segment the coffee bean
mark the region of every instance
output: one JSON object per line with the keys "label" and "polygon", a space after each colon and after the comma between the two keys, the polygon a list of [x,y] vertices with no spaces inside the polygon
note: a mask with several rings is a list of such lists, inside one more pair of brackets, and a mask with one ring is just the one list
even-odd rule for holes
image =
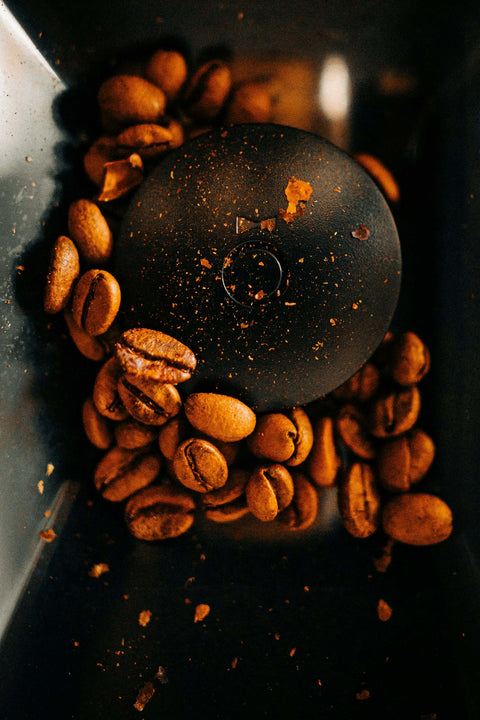
{"label": "coffee bean", "polygon": [[306,412],[302,408],[298,407],[288,412],[288,416],[295,427],[296,431],[296,435],[294,439],[295,450],[286,463],[287,466],[297,466],[304,462],[308,456],[313,446],[313,430],[311,422]]}
{"label": "coffee bean", "polygon": [[240,518],[249,513],[249,509],[246,502],[245,491],[248,482],[250,478],[250,474],[247,470],[238,467],[231,470],[226,483],[222,488],[207,493],[202,496],[202,503],[207,519],[221,523],[231,522]]}
{"label": "coffee bean", "polygon": [[380,524],[380,513],[381,509],[380,496],[376,484],[374,474],[370,465],[362,462],[354,462],[348,470],[339,487],[338,498],[339,511],[343,523],[347,531],[355,537],[360,538],[368,537],[376,531]]}
{"label": "coffee bean", "polygon": [[84,170],[91,181],[97,186],[101,186],[103,182],[106,164],[118,158],[118,152],[116,139],[108,136],[102,136],[93,143],[88,150],[83,159]]}
{"label": "coffee bean", "polygon": [[152,483],[159,473],[161,468],[161,462],[159,456],[141,451],[114,447],[101,459],[96,468],[94,475],[95,486],[105,499],[115,502],[123,501],[140,489]]}
{"label": "coffee bean", "polygon": [[165,93],[156,85],[138,76],[124,74],[110,77],[102,84],[98,92],[97,98],[103,126],[109,133],[127,126],[142,123],[156,123],[164,114],[166,102]]}
{"label": "coffee bean", "polygon": [[186,439],[187,425],[184,415],[179,413],[164,425],[160,427],[158,439],[159,448],[163,456],[168,460],[172,460],[178,447],[182,441]]}
{"label": "coffee bean", "polygon": [[180,411],[182,403],[176,387],[168,383],[162,383],[145,379],[139,376],[127,374],[122,374],[118,382],[118,391],[121,399],[129,414],[138,421],[150,425],[163,425]]}
{"label": "coffee bean", "polygon": [[104,416],[113,420],[123,420],[128,416],[128,412],[125,407],[118,392],[118,382],[121,372],[121,368],[116,357],[112,357],[107,360],[101,368],[95,380],[93,392],[93,401],[98,411]]}
{"label": "coffee bean", "polygon": [[203,123],[212,121],[220,112],[229,94],[232,84],[231,71],[227,64],[220,60],[212,60],[199,67],[193,75],[188,85],[184,102],[184,110],[188,117]]}
{"label": "coffee bean", "polygon": [[432,440],[424,431],[415,428],[406,435],[388,440],[380,446],[377,461],[378,478],[384,488],[393,492],[404,492],[409,490],[412,484],[419,482],[427,472],[434,458],[435,448]]}
{"label": "coffee bean", "polygon": [[167,128],[160,125],[150,123],[130,126],[117,136],[116,140],[119,152],[129,154],[134,153],[138,153],[143,160],[153,160],[158,158],[166,152],[172,147],[173,139],[173,135]]}
{"label": "coffee bean", "polygon": [[281,464],[266,464],[257,467],[252,473],[246,488],[246,498],[248,507],[252,514],[262,521],[272,521],[280,511],[287,507],[293,499],[294,489],[292,477],[288,470]]}
{"label": "coffee bean", "polygon": [[248,514],[250,511],[243,496],[229,503],[213,507],[206,508],[204,512],[206,518],[211,521],[219,523],[227,523],[236,521]]}
{"label": "coffee bean", "polygon": [[205,440],[193,438],[189,438],[180,444],[173,459],[173,470],[176,478],[186,487],[201,493],[209,492],[225,485],[228,475],[228,466],[220,451],[211,443]]}
{"label": "coffee bean", "polygon": [[255,427],[256,419],[255,413],[246,405],[236,398],[216,393],[193,393],[185,400],[184,408],[187,419],[196,429],[212,437],[225,442],[234,442],[245,438],[252,433]]}
{"label": "coffee bean", "polygon": [[114,430],[116,444],[120,447],[127,449],[137,449],[145,447],[152,443],[157,437],[158,432],[156,427],[139,422],[132,418],[131,419],[127,419],[116,424]]}
{"label": "coffee bean", "polygon": [[375,437],[382,438],[394,437],[410,430],[417,420],[420,412],[421,404],[421,400],[419,391],[416,385],[408,388],[393,391],[385,396],[378,398],[373,404],[369,418],[369,430]]}
{"label": "coffee bean", "polygon": [[116,346],[116,353],[125,373],[141,376],[146,379],[175,384],[188,380],[196,366],[196,358],[192,351],[182,343],[174,338],[161,332],[142,328],[134,328],[124,332]]}
{"label": "coffee bean", "polygon": [[125,521],[130,532],[138,539],[149,541],[163,540],[177,537],[188,531],[194,522],[194,514],[195,504],[191,496],[181,489],[164,484],[162,485],[152,485],[139,491],[128,500],[125,509]]}
{"label": "coffee bean", "polygon": [[231,442],[226,442],[219,440],[197,430],[193,429],[192,437],[201,438],[207,440],[217,447],[224,457],[228,466],[233,465],[237,459],[243,446],[241,441]]}
{"label": "coffee bean", "polygon": [[113,434],[107,419],[99,413],[93,402],[93,398],[87,398],[82,407],[82,421],[85,432],[90,442],[95,446],[100,449],[106,450],[110,447],[113,441]]}
{"label": "coffee bean", "polygon": [[336,480],[338,470],[341,464],[341,461],[336,448],[334,436],[334,425],[331,417],[327,416],[317,420],[314,425],[313,432],[314,439],[312,449],[307,460],[307,467],[308,473],[317,486],[324,487],[334,485]]}
{"label": "coffee bean", "polygon": [[44,309],[46,313],[53,314],[60,312],[67,306],[72,290],[74,284],[80,272],[80,266],[79,255],[76,246],[70,238],[62,235],[56,241],[51,251],[50,260],[44,295]]}
{"label": "coffee bean", "polygon": [[159,49],[153,54],[148,63],[146,69],[146,77],[153,83],[162,89],[165,94],[168,105],[176,100],[187,78],[188,72],[187,62],[181,53],[172,49]]}
{"label": "coffee bean", "polygon": [[233,124],[240,123],[266,123],[271,121],[273,109],[273,102],[272,93],[266,82],[256,81],[245,81],[234,88],[226,110],[226,121]]}
{"label": "coffee bean", "polygon": [[283,462],[289,459],[293,454],[295,450],[295,439],[297,436],[297,429],[291,420],[285,415],[281,413],[268,413],[258,418],[256,424],[254,431],[249,435],[247,442],[247,446],[250,451],[255,457],[260,458],[267,459],[278,462]]}
{"label": "coffee bean", "polygon": [[107,203],[125,196],[144,181],[144,168],[142,159],[138,153],[133,152],[124,158],[105,163],[104,172],[99,194],[97,198],[97,202]]}
{"label": "coffee bean", "polygon": [[376,454],[376,447],[372,439],[367,432],[366,427],[366,420],[364,416],[357,407],[351,404],[347,404],[340,409],[336,419],[336,429],[341,439],[347,448],[357,456],[363,459],[370,460],[374,458]]}
{"label": "coffee bean", "polygon": [[421,381],[428,372],[430,368],[430,354],[428,348],[418,336],[412,332],[405,332],[395,338],[393,344],[391,362],[391,370],[393,379],[402,386],[409,386],[414,385]]}
{"label": "coffee bean", "polygon": [[110,257],[113,247],[113,236],[107,222],[96,204],[86,199],[80,199],[71,203],[68,213],[68,227],[70,236],[75,243],[80,254],[84,261],[89,264],[104,264]]}
{"label": "coffee bean", "polygon": [[114,321],[120,307],[121,297],[120,287],[114,276],[105,270],[90,269],[80,277],[75,289],[72,300],[72,315],[76,323],[91,336],[97,336],[106,332]]}
{"label": "coffee bean", "polygon": [[73,318],[70,310],[65,309],[64,314],[64,318],[71,338],[80,353],[85,357],[93,361],[99,362],[105,359],[107,355],[106,349],[102,342],[97,338],[91,336],[78,326]]}
{"label": "coffee bean", "polygon": [[378,391],[380,384],[380,372],[374,364],[369,362],[365,364],[348,380],[332,392],[332,396],[339,400],[349,402],[355,401],[360,403],[364,403],[370,400]]}
{"label": "coffee bean", "polygon": [[294,494],[291,503],[283,510],[278,515],[278,520],[289,530],[295,531],[307,529],[315,522],[318,512],[318,498],[317,493],[313,485],[303,473],[298,472],[294,472],[292,476],[294,487]]}
{"label": "coffee bean", "polygon": [[452,512],[448,505],[438,497],[427,493],[405,493],[394,497],[386,503],[382,515],[382,525],[385,533],[398,542],[419,546],[432,545],[443,541],[449,537],[452,531]]}

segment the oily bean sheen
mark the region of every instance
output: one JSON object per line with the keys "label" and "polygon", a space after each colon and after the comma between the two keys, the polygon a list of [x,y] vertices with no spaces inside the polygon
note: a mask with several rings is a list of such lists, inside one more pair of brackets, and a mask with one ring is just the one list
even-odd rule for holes
{"label": "oily bean sheen", "polygon": [[97,97],[103,124],[107,131],[141,123],[155,123],[163,116],[166,103],[165,94],[158,86],[138,76],[123,74],[110,77],[101,85]]}
{"label": "oily bean sheen", "polygon": [[68,213],[68,221],[69,235],[76,245],[81,257],[89,264],[104,264],[110,257],[113,247],[113,236],[106,220],[96,204],[86,199],[79,199],[70,205]]}
{"label": "oily bean sheen", "polygon": [[278,519],[284,526],[290,530],[303,530],[313,525],[317,517],[318,511],[318,495],[313,485],[304,474],[297,472],[293,474],[294,492],[293,498],[290,504],[278,514]]}
{"label": "oily bean sheen", "polygon": [[121,399],[129,414],[138,421],[150,425],[162,425],[178,414],[181,408],[181,399],[176,387],[168,383],[162,383],[145,379],[135,375],[122,374],[118,382],[118,391]]}
{"label": "oily bean sheen", "polygon": [[384,488],[392,492],[401,492],[408,491],[412,485],[420,481],[427,472],[434,458],[435,448],[433,441],[426,433],[416,427],[405,435],[385,441],[380,447],[377,459],[377,469],[379,481]]}
{"label": "oily bean sheen", "polygon": [[295,450],[295,440],[297,436],[297,429],[291,420],[285,415],[281,413],[269,413],[258,418],[254,431],[248,438],[247,445],[250,451],[255,457],[268,459],[278,462],[283,462],[289,459],[293,454]]}
{"label": "oily bean sheen", "polygon": [[294,444],[295,448],[293,453],[286,462],[286,466],[297,466],[304,462],[308,456],[313,446],[313,430],[311,422],[307,414],[303,409],[298,407],[291,410],[287,415],[295,427],[296,431],[296,435],[294,439]]}
{"label": "oily bean sheen", "polygon": [[374,533],[380,525],[380,515],[381,505],[379,492],[376,486],[374,474],[370,466],[366,463],[356,462],[348,470],[339,488],[338,500],[339,510],[344,526],[351,535],[358,538],[364,538]]}
{"label": "oily bean sheen", "polygon": [[176,99],[187,78],[188,72],[188,67],[185,59],[182,54],[175,50],[171,49],[160,49],[153,54],[148,63],[146,69],[146,75],[149,81],[160,87],[163,91],[169,104]]}
{"label": "oily bean sheen", "polygon": [[195,504],[191,496],[181,489],[172,487],[168,485],[152,485],[139,491],[128,500],[125,509],[125,519],[127,527],[136,538],[148,541],[162,540],[177,537],[188,531],[193,524]]}
{"label": "oily bean sheen", "polygon": [[95,486],[105,499],[116,502],[123,501],[137,491],[153,482],[161,468],[161,462],[158,456],[140,451],[114,447],[101,459],[95,470],[94,479]]}
{"label": "oily bean sheen", "polygon": [[150,123],[132,126],[126,129],[117,136],[117,144],[120,152],[128,154],[135,152],[139,154],[142,159],[147,160],[156,159],[166,152],[172,146],[173,140],[173,135],[168,129],[160,125]]}
{"label": "oily bean sheen", "polygon": [[50,314],[54,314],[61,311],[66,307],[70,297],[74,283],[79,275],[80,271],[80,264],[79,255],[76,247],[72,240],[65,236],[60,236],[55,243],[50,254],[50,261],[44,296],[44,311]]}
{"label": "oily bean sheen", "polygon": [[72,314],[76,323],[90,335],[94,337],[105,333],[114,321],[120,307],[121,297],[120,287],[114,276],[105,270],[91,269],[82,275],[77,284],[72,298]]}
{"label": "oily bean sheen", "polygon": [[131,418],[132,419],[127,419],[116,424],[114,428],[115,441],[118,446],[127,449],[134,449],[146,447],[156,439],[158,431],[155,426],[146,425]]}
{"label": "oily bean sheen", "polygon": [[385,505],[382,515],[382,525],[385,533],[395,540],[406,544],[422,546],[436,544],[448,538],[452,531],[452,512],[446,503],[436,496],[426,493],[406,493],[394,497]]}
{"label": "oily bean sheen", "polygon": [[118,391],[118,383],[121,372],[120,365],[115,357],[110,357],[104,364],[99,371],[95,380],[93,392],[93,401],[98,411],[104,416],[112,420],[123,420],[128,416],[128,412],[125,407]]}
{"label": "oily bean sheen", "polygon": [[334,485],[341,462],[336,449],[334,433],[334,424],[331,416],[325,416],[317,420],[314,425],[314,440],[312,449],[307,460],[307,465],[308,473],[317,486],[324,487]]}
{"label": "oily bean sheen", "polygon": [[186,487],[201,493],[206,493],[224,486],[228,477],[228,467],[224,457],[213,444],[205,440],[193,438],[188,438],[178,447],[173,459],[173,470],[176,478]]}
{"label": "oily bean sheen", "polygon": [[367,433],[366,426],[366,421],[362,413],[353,405],[347,404],[340,409],[336,419],[336,429],[341,439],[347,448],[357,456],[363,459],[369,460],[374,458],[376,453],[376,447],[371,436]]}
{"label": "oily bean sheen", "polygon": [[256,415],[249,407],[236,398],[216,393],[193,393],[185,400],[184,408],[187,419],[196,429],[216,439],[226,442],[235,442],[247,437],[253,432],[256,422]]}
{"label": "oily bean sheen", "polygon": [[192,351],[182,343],[174,338],[161,332],[142,328],[136,328],[125,331],[116,345],[116,353],[124,372],[134,375],[140,375],[146,379],[175,384],[188,380],[196,366],[196,358]]}
{"label": "oily bean sheen", "polygon": [[391,369],[392,375],[395,381],[402,385],[407,386],[413,385],[419,382],[426,375],[430,368],[430,354],[428,348],[418,336],[412,332],[405,332],[394,339],[391,360]]}
{"label": "oily bean sheen", "polygon": [[293,499],[294,489],[292,477],[289,472],[283,465],[276,464],[258,466],[253,472],[246,488],[246,497],[249,510],[259,519],[263,521],[272,521],[280,511],[287,507]]}
{"label": "oily bean sheen", "polygon": [[385,438],[397,436],[411,429],[417,420],[420,412],[421,400],[419,390],[415,385],[398,391],[394,391],[389,394],[374,401],[370,414],[369,430],[376,437],[381,438]]}

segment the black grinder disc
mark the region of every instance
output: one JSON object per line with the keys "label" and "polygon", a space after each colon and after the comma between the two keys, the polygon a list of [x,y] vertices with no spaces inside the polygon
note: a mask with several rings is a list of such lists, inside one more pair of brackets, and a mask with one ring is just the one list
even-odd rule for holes
{"label": "black grinder disc", "polygon": [[[198,364],[194,376],[183,387],[187,392],[205,390],[233,394],[260,411],[302,405],[334,389],[351,376],[370,357],[387,331],[397,302],[401,277],[401,255],[397,231],[389,208],[374,182],[349,156],[325,140],[313,134],[281,125],[238,125],[213,131],[181,146],[164,158],[146,179],[134,198],[126,215],[115,252],[114,271],[122,289],[122,308],[127,328],[139,326],[159,329],[181,340],[196,353]],[[289,182],[294,180],[311,186],[310,198],[288,204]]]}

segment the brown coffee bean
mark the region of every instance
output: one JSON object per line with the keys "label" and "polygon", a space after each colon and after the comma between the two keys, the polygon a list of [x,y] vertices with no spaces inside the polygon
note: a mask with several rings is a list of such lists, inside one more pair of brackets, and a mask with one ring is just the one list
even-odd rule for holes
{"label": "brown coffee bean", "polygon": [[125,519],[128,529],[137,539],[149,541],[163,540],[180,536],[191,528],[194,521],[194,514],[195,504],[191,496],[181,489],[165,485],[152,485],[139,491],[128,500],[125,509]]}
{"label": "brown coffee bean", "polygon": [[80,328],[74,320],[70,310],[66,309],[64,312],[64,316],[70,336],[76,347],[83,356],[93,361],[99,362],[104,360],[108,354],[103,343],[97,338],[93,337]]}
{"label": "brown coffee bean", "polygon": [[101,368],[95,380],[93,392],[93,400],[96,407],[100,414],[110,419],[118,421],[124,420],[128,416],[128,412],[122,401],[118,391],[118,382],[121,372],[121,368],[116,357],[112,357],[107,360]]}
{"label": "brown coffee bean", "polygon": [[256,424],[254,431],[250,434],[247,440],[247,446],[250,451],[255,457],[260,458],[267,459],[278,462],[283,462],[289,459],[293,454],[295,450],[295,439],[297,435],[297,431],[295,426],[291,420],[285,415],[281,413],[268,413],[258,418]]}
{"label": "brown coffee bean", "polygon": [[314,439],[312,449],[307,460],[307,467],[309,475],[316,485],[323,487],[334,485],[341,462],[337,452],[334,437],[334,425],[331,417],[327,416],[317,420],[314,425],[313,431]]}
{"label": "brown coffee bean", "polygon": [[87,398],[82,407],[82,416],[83,426],[88,439],[96,447],[105,450],[111,446],[113,441],[113,434],[107,419],[99,413],[93,402],[93,398]]}
{"label": "brown coffee bean", "polygon": [[114,431],[117,446],[127,449],[139,449],[149,445],[157,438],[158,430],[153,426],[146,425],[137,421],[132,418],[128,418],[115,426]]}
{"label": "brown coffee bean", "polygon": [[56,241],[51,251],[50,260],[44,295],[44,311],[50,314],[54,314],[63,310],[67,305],[75,282],[80,273],[80,264],[79,255],[76,247],[72,240],[65,236],[60,236]]}
{"label": "brown coffee bean", "polygon": [[165,94],[167,102],[169,105],[177,98],[187,78],[188,72],[187,62],[181,53],[172,49],[159,49],[153,54],[148,63],[146,69],[146,75],[149,81],[160,87]]}
{"label": "brown coffee bean", "polygon": [[393,344],[391,362],[391,370],[393,379],[402,386],[410,386],[419,383],[430,369],[430,354],[428,348],[418,336],[412,332],[405,332],[395,338]]}
{"label": "brown coffee bean", "polygon": [[443,541],[449,537],[452,531],[452,513],[448,505],[438,497],[427,493],[406,493],[394,497],[386,503],[382,515],[382,525],[385,533],[398,542],[419,546],[432,545]]}
{"label": "brown coffee bean", "polygon": [[224,457],[229,467],[235,463],[243,446],[241,441],[231,442],[225,442],[212,437],[207,434],[194,429],[191,436],[204,439],[210,442],[218,448]]}
{"label": "brown coffee bean", "polygon": [[110,77],[101,85],[97,97],[103,126],[109,132],[131,125],[142,123],[155,123],[164,115],[166,102],[165,93],[156,85],[138,76],[124,74]]}
{"label": "brown coffee bean", "polygon": [[108,136],[102,136],[93,143],[85,155],[83,161],[84,170],[91,181],[97,186],[101,186],[103,182],[106,164],[118,158],[118,152],[116,140]]}
{"label": "brown coffee bean", "polygon": [[174,138],[171,132],[164,126],[150,123],[131,126],[127,128],[117,136],[116,141],[120,152],[129,154],[134,153],[138,153],[143,160],[152,160],[158,158],[169,150],[172,146]]}
{"label": "brown coffee bean", "polygon": [[228,475],[228,466],[220,451],[211,443],[205,440],[193,438],[189,438],[180,444],[173,459],[173,470],[176,478],[187,488],[203,493],[209,492],[225,485]]}
{"label": "brown coffee bean", "polygon": [[219,523],[227,523],[236,521],[248,514],[250,511],[243,496],[231,502],[218,506],[206,508],[204,513],[206,518],[211,521]]}
{"label": "brown coffee bean", "polygon": [[318,512],[318,497],[315,488],[305,475],[299,472],[296,472],[292,475],[294,487],[294,494],[291,503],[283,510],[278,515],[278,520],[288,529],[294,531],[307,529],[315,522]]}
{"label": "brown coffee bean", "polygon": [[179,413],[164,425],[160,427],[158,438],[159,449],[164,457],[168,460],[172,460],[179,445],[186,439],[187,429],[187,423],[184,415]]}
{"label": "brown coffee bean", "polygon": [[225,442],[235,442],[243,439],[252,433],[255,427],[256,419],[255,413],[246,405],[236,398],[216,393],[193,393],[185,400],[184,408],[187,419],[196,429],[212,437]]}
{"label": "brown coffee bean", "polygon": [[230,470],[226,483],[218,489],[210,491],[202,496],[202,503],[203,507],[214,507],[233,502],[245,494],[246,487],[250,479],[250,473],[246,469],[239,467],[235,467]]}
{"label": "brown coffee bean", "polygon": [[175,386],[171,384],[148,380],[139,376],[124,374],[119,378],[118,391],[124,405],[131,416],[140,422],[150,425],[163,425],[180,411],[182,404],[180,396]]}
{"label": "brown coffee bean", "polygon": [[313,446],[313,430],[311,422],[306,412],[302,408],[298,407],[288,412],[288,417],[292,422],[296,429],[296,436],[294,440],[295,449],[292,455],[286,462],[286,466],[297,466],[304,462],[308,456]]}
{"label": "brown coffee bean", "polygon": [[266,123],[271,121],[273,109],[273,103],[272,92],[266,83],[258,81],[246,81],[235,87],[228,103],[226,114],[226,121],[230,123]]}
{"label": "brown coffee bean", "polygon": [[333,397],[339,400],[349,402],[355,401],[360,403],[364,403],[371,399],[378,391],[380,384],[380,373],[376,366],[372,363],[368,362],[361,367],[352,377],[332,392]]}
{"label": "brown coffee bean", "polygon": [[230,92],[232,81],[230,69],[226,63],[220,60],[211,60],[197,69],[189,82],[184,103],[184,109],[187,116],[199,122],[206,123],[216,118],[223,106]]}
{"label": "brown coffee bean", "polygon": [[378,478],[383,487],[392,492],[404,492],[409,490],[412,484],[419,482],[427,472],[433,460],[435,452],[435,446],[430,437],[423,431],[415,428],[406,435],[386,441],[379,448],[377,463]]}
{"label": "brown coffee bean", "polygon": [[294,489],[292,477],[288,470],[281,464],[265,464],[257,467],[251,475],[245,491],[248,508],[257,518],[263,521],[271,521],[277,516],[279,512],[288,506],[293,499]]}
{"label": "brown coffee bean", "polygon": [[168,130],[171,135],[170,148],[172,149],[176,148],[180,146],[184,143],[185,139],[184,129],[180,122],[172,118],[167,117],[162,119],[162,125]]}
{"label": "brown coffee bean", "polygon": [[104,264],[110,258],[113,247],[113,236],[108,224],[97,205],[87,199],[80,199],[70,205],[68,213],[68,227],[70,236],[75,243],[82,258],[89,264]]}
{"label": "brown coffee bean", "polygon": [[142,451],[114,447],[99,461],[94,473],[94,480],[95,486],[105,499],[115,502],[121,502],[142,488],[152,483],[159,473],[161,468],[161,462],[159,456]]}
{"label": "brown coffee bean", "polygon": [[347,531],[356,538],[364,538],[374,533],[380,525],[380,513],[381,507],[379,494],[372,469],[367,463],[355,462],[348,470],[339,487],[338,498],[339,511],[343,523]]}
{"label": "brown coffee bean", "polygon": [[121,296],[120,286],[114,276],[105,270],[91,269],[83,274],[76,285],[72,300],[72,315],[76,323],[91,336],[96,336],[104,334],[112,324],[120,308]]}
{"label": "brown coffee bean", "polygon": [[369,418],[369,430],[375,437],[384,438],[397,436],[411,429],[417,420],[421,409],[421,399],[419,391],[415,385],[411,387],[392,392],[385,396],[378,398],[373,404]]}
{"label": "brown coffee bean", "polygon": [[142,328],[134,328],[124,332],[116,346],[116,353],[125,373],[141,376],[146,379],[175,384],[182,382],[189,379],[196,366],[196,358],[192,351],[182,343],[174,338],[159,331]]}
{"label": "brown coffee bean", "polygon": [[336,419],[336,429],[341,439],[347,448],[357,456],[363,459],[369,460],[374,458],[376,454],[376,446],[372,439],[368,434],[366,428],[366,419],[359,409],[353,405],[347,404],[340,409]]}

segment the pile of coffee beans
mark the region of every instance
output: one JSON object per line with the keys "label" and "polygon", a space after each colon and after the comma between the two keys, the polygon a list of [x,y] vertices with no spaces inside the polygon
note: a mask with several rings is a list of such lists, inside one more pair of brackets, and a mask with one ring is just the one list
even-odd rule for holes
{"label": "pile of coffee beans", "polygon": [[121,288],[109,269],[118,221],[125,206],[122,202],[142,181],[149,165],[190,137],[223,122],[265,122],[271,119],[274,100],[265,84],[257,79],[234,86],[229,65],[222,60],[211,60],[189,74],[185,58],[176,50],[160,49],[137,72],[114,75],[100,86],[97,105],[103,131],[85,153],[84,169],[92,184],[92,196],[74,201],[68,209],[68,235],[61,235],[52,246],[43,306],[47,313],[63,313],[70,336],[81,354],[100,365],[94,385],[81,410],[87,439],[103,453],[94,471],[94,485],[105,499],[123,505],[127,526],[136,538],[159,541],[188,532],[199,513],[213,523],[234,522],[248,514],[263,522],[279,522],[287,530],[298,531],[312,526],[318,515],[319,490],[337,485],[339,514],[347,531],[357,538],[366,538],[380,529],[395,541],[424,546],[446,540],[452,529],[452,512],[440,498],[416,488],[434,461],[435,448],[432,439],[416,425],[422,404],[418,385],[431,366],[428,348],[412,331],[387,336],[371,360],[338,389],[307,406],[259,415],[237,398],[215,393],[196,392],[183,397],[178,387],[195,373],[196,356],[184,343],[158,330],[122,327]]}

